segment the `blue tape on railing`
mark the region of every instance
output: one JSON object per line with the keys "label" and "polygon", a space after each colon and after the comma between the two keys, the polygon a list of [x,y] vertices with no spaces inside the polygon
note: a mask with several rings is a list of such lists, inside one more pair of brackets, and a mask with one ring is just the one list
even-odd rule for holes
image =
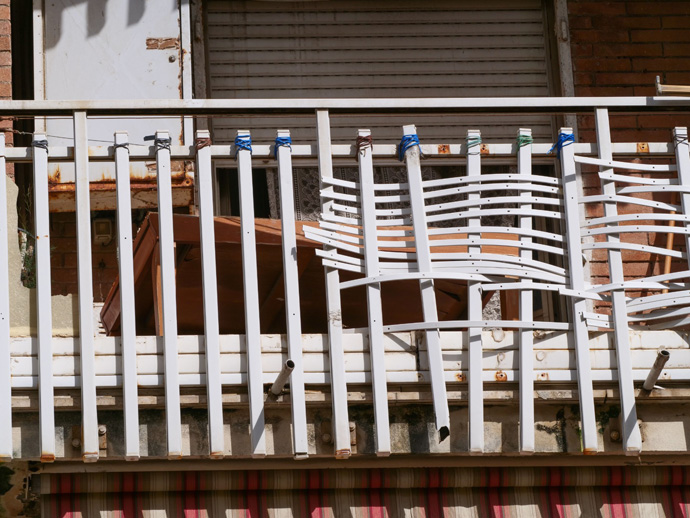
{"label": "blue tape on railing", "polygon": [[555,149],[557,152],[557,157],[560,158],[560,153],[563,148],[569,145],[574,143],[574,134],[570,133],[566,134],[567,133],[560,133],[556,142],[549,151],[551,154]]}
{"label": "blue tape on railing", "polygon": [[404,135],[398,147],[398,158],[400,162],[404,161],[405,157],[405,152],[412,147],[417,146],[420,150],[420,156],[421,154],[421,149],[419,140],[416,134],[410,135]]}
{"label": "blue tape on railing", "polygon": [[237,135],[234,142],[236,148],[235,151],[235,157],[237,157],[237,153],[241,150],[248,150],[251,154],[252,149],[251,140],[251,135]]}
{"label": "blue tape on railing", "polygon": [[277,160],[277,156],[278,148],[282,146],[288,147],[291,151],[292,150],[291,145],[291,139],[290,135],[285,137],[278,137],[275,139],[274,156]]}

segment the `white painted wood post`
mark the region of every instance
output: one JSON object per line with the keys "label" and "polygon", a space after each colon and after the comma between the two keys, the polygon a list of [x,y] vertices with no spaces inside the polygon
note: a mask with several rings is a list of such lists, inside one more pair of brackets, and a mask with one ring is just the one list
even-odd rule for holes
{"label": "white painted wood post", "polygon": [[[418,271],[428,273],[433,270],[426,217],[419,146],[412,146],[406,150],[405,157],[409,187],[410,203]],[[450,434],[450,419],[442,354],[440,340],[440,333],[437,328],[424,331],[427,348],[436,426],[441,442]],[[424,318],[424,322],[435,322],[439,320],[433,279],[419,281]],[[415,125],[403,126],[403,136],[416,135],[416,129]]]}
{"label": "white painted wood post", "polygon": [[[621,290],[611,291],[612,311],[614,327],[621,407],[622,440],[624,452],[629,455],[637,455],[642,449],[642,440],[637,418],[630,346],[629,339],[629,326],[625,292]],[[604,108],[597,108],[595,113],[599,158],[606,160],[612,160],[612,148],[609,121],[608,110]],[[612,248],[608,250],[610,283],[624,283],[622,255],[620,250]],[[615,182],[610,180],[601,179],[602,195],[616,195]],[[616,202],[604,202],[604,217],[610,217],[616,216],[618,212]],[[611,243],[620,243],[620,238],[618,234],[607,234],[607,241]],[[606,169],[605,173],[613,174],[613,169]]]}
{"label": "white painted wood post", "polygon": [[55,442],[54,397],[52,365],[53,361],[52,344],[51,269],[50,259],[48,173],[48,144],[45,133],[35,133],[32,142],[34,186],[35,267],[36,275],[36,295],[39,383],[39,425],[41,462],[51,462],[55,461]]}
{"label": "white painted wood post", "polygon": [[196,144],[197,148],[196,165],[202,270],[202,286],[203,292],[207,398],[209,431],[210,458],[222,458],[225,454],[220,356],[219,307],[218,309],[216,250],[215,244],[212,164],[210,133],[205,129],[196,132]]}
{"label": "white painted wood post", "polygon": [[[304,371],[302,357],[302,338],[297,247],[295,231],[295,217],[291,149],[286,146],[276,146],[279,176],[283,263],[288,350],[288,356],[294,365],[289,381],[292,413],[293,439],[293,450],[296,458],[304,458],[308,456],[307,420],[304,381]],[[286,130],[278,130],[277,138],[290,139],[290,132]]]}
{"label": "white painted wood post", "polygon": [[[469,428],[469,454],[481,454],[484,450],[484,420],[482,367],[482,328],[470,327],[467,332],[468,358]],[[481,162],[480,147],[477,143],[481,141],[481,135],[479,130],[467,130],[467,176],[481,176]],[[480,282],[468,282],[467,292],[468,302],[468,320],[473,321],[481,321],[483,309],[482,293]],[[467,234],[469,239],[481,239],[481,217],[468,218],[468,227],[477,230]],[[481,246],[468,246],[468,254],[481,254]],[[472,193],[468,195],[468,200],[478,200],[482,195],[478,193]]]}
{"label": "white painted wood post", "polygon": [[[391,454],[390,437],[390,428],[385,361],[381,288],[380,283],[371,283],[366,286],[369,327],[369,346],[376,432],[376,455],[387,456]],[[367,278],[378,276],[380,272],[379,266],[374,177],[371,145],[365,143],[358,148],[360,184],[361,212],[363,234],[365,274]],[[358,134],[359,138],[372,136],[370,131],[359,129]]]}
{"label": "white painted wood post", "polygon": [[161,277],[162,321],[165,373],[165,396],[168,458],[173,459],[181,458],[182,454],[181,414],[180,401],[176,295],[175,256],[170,148],[171,140],[168,131],[156,131],[155,136],[155,146],[158,180],[159,242]]}
{"label": "white painted wood post", "polygon": [[119,284],[121,307],[120,315],[122,363],[125,459],[131,461],[139,460],[140,455],[139,438],[139,420],[136,339],[135,298],[134,284],[132,228],[128,138],[127,132],[115,132],[114,137],[114,148],[116,175],[118,250]]}
{"label": "white painted wood post", "polygon": [[[520,454],[534,454],[535,446],[534,399],[534,366],[533,331],[528,329],[520,330],[519,355],[520,421]],[[523,141],[531,141],[531,130],[521,128],[518,132],[518,174],[529,177],[532,173],[532,153],[531,144],[522,144]],[[519,320],[525,322],[533,321],[533,291],[525,289],[520,291]],[[532,198],[532,191],[522,191],[519,198],[524,198],[525,202],[519,204],[521,210],[528,212],[534,208],[530,202]],[[533,227],[532,216],[520,215],[519,220],[520,230],[531,231]],[[531,249],[522,248],[520,252],[520,257],[529,261],[533,256]],[[532,244],[532,237],[520,235],[520,240],[527,244]],[[531,280],[527,279],[523,282],[531,283]]]}
{"label": "white painted wood post", "polygon": [[[264,404],[263,377],[261,359],[260,306],[258,295],[258,279],[254,214],[253,184],[251,154],[251,150],[238,148],[236,154],[238,169],[239,186],[242,256],[245,306],[246,348],[248,367],[248,382],[252,452],[252,457],[264,457],[266,452]],[[250,138],[250,132],[246,130],[239,130],[236,136]]]}
{"label": "white painted wood post", "polygon": [[7,201],[5,143],[5,134],[0,131],[0,171],[3,175],[0,179],[0,462],[5,462],[11,460],[13,455],[12,432],[11,370],[10,365],[10,307],[9,284],[9,265]]}
{"label": "white painted wood post", "polygon": [[[572,320],[576,355],[583,453],[594,454],[598,451],[598,439],[594,403],[589,342],[589,335],[586,322],[583,317],[587,310],[585,299],[571,298]],[[570,275],[570,289],[577,291],[585,291],[585,282],[580,231],[581,225],[579,201],[579,188],[574,159],[574,145],[567,145],[560,150],[560,159],[565,212],[566,234],[568,250],[568,268]],[[572,135],[572,128],[561,128],[560,134]]]}
{"label": "white painted wood post", "polygon": [[[347,386],[345,374],[345,362],[342,332],[342,312],[340,294],[340,282],[339,271],[334,268],[326,267],[325,271],[330,369],[332,407],[333,415],[332,424],[334,436],[335,457],[341,459],[347,459],[351,453],[351,444],[347,403]],[[323,183],[323,179],[333,179],[333,173],[330,123],[328,110],[317,110],[318,162],[321,192],[326,193],[333,192],[334,186]],[[333,200],[322,197],[322,214],[332,213]]]}
{"label": "white painted wood post", "polygon": [[73,114],[74,136],[75,183],[77,235],[79,326],[82,423],[82,457],[85,462],[96,462],[99,456],[98,419],[97,415],[93,316],[92,254],[89,168],[86,112],[78,111]]}

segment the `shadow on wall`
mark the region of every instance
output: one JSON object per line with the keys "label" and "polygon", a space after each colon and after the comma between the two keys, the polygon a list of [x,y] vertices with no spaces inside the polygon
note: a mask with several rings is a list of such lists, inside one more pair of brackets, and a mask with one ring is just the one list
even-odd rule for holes
{"label": "shadow on wall", "polygon": [[[108,0],[57,0],[53,7],[56,13],[55,18],[52,22],[51,30],[45,32],[45,48],[49,49],[56,46],[62,34],[62,21],[64,16],[75,16],[69,10],[80,4],[86,4],[86,17],[83,23],[87,37],[97,36],[105,28]],[[177,3],[188,4],[190,0],[127,0],[127,26],[135,25],[141,21],[147,7],[161,11],[167,3],[172,10],[177,11],[179,7]],[[121,9],[122,0],[112,0]]]}

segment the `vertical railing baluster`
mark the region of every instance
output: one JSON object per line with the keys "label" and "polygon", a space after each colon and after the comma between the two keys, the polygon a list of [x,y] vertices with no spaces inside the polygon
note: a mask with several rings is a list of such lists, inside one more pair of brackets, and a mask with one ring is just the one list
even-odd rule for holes
{"label": "vertical railing baluster", "polygon": [[98,460],[99,454],[98,422],[97,411],[93,319],[93,302],[90,194],[87,124],[86,112],[78,111],[73,114],[74,132],[74,149],[77,234],[78,297],[79,317],[82,424],[82,457],[85,462],[94,462]]}
{"label": "vertical railing baluster", "polygon": [[125,443],[125,459],[130,461],[140,459],[139,438],[139,424],[136,337],[135,304],[132,231],[131,202],[128,141],[128,132],[115,132],[114,137],[114,148],[116,175],[119,287],[121,304],[121,314],[120,318],[123,390],[123,400]]}
{"label": "vertical railing baluster", "polygon": [[2,176],[0,180],[0,462],[10,461],[13,455],[12,434],[12,407],[10,353],[10,308],[9,285],[9,258],[7,218],[7,185],[5,147],[5,134],[0,131],[0,172]]}
{"label": "vertical railing baluster", "polygon": [[[248,369],[248,382],[252,453],[253,457],[262,457],[266,455],[263,377],[261,358],[260,308],[258,294],[258,274],[254,212],[252,160],[250,147],[236,147],[236,157],[238,166],[242,257],[244,286],[246,341],[246,349]],[[241,140],[250,144],[250,132],[246,130],[238,130],[236,143]]]}
{"label": "vertical railing baluster", "polygon": [[210,457],[215,458],[222,458],[225,452],[223,421],[222,386],[221,384],[219,314],[217,290],[217,273],[215,239],[213,211],[212,172],[212,159],[210,133],[205,129],[196,132],[196,171],[197,179],[202,269],[202,285],[203,291],[206,369]]}
{"label": "vertical railing baluster", "polygon": [[[583,453],[588,454],[595,454],[598,450],[597,427],[595,415],[588,328],[583,316],[587,309],[585,299],[571,298],[573,332],[576,355]],[[568,268],[570,276],[570,289],[578,291],[585,291],[585,279],[582,259],[580,207],[578,202],[579,196],[579,188],[574,159],[574,146],[568,145],[560,149],[561,170],[565,211],[566,234],[568,249]],[[573,134],[572,128],[561,128],[560,134],[565,137]]]}
{"label": "vertical railing baluster", "polygon": [[[470,327],[467,331],[468,355],[469,429],[469,453],[474,454],[484,453],[484,418],[483,395],[483,373],[482,328]],[[479,130],[467,130],[467,175],[472,177],[481,175],[481,160],[480,149],[481,135]],[[483,305],[481,287],[480,282],[468,282],[468,319],[473,322],[482,320]],[[468,218],[468,226],[477,230],[468,234],[468,239],[481,239],[481,217]],[[481,246],[468,246],[468,254],[481,254]],[[478,193],[472,193],[467,195],[470,201],[477,200],[482,196]]]}
{"label": "vertical railing baluster", "polygon": [[[327,306],[331,391],[333,415],[332,425],[334,432],[335,457],[343,459],[349,457],[351,453],[351,443],[347,402],[347,386],[345,374],[345,362],[342,335],[342,312],[340,296],[340,280],[339,271],[334,268],[325,267],[325,274]],[[327,110],[317,110],[318,160],[320,181],[326,178],[333,178],[333,171],[329,114]],[[323,214],[332,213],[333,201],[321,197],[322,205],[321,210]],[[332,192],[335,187],[320,182],[321,192]]]}
{"label": "vertical railing baluster", "polygon": [[[629,337],[629,327],[625,292],[621,290],[611,291],[612,309],[621,406],[621,416],[623,432],[622,442],[625,454],[636,455],[641,451],[642,445],[641,435],[637,421],[635,395]],[[604,108],[597,108],[595,113],[599,158],[606,160],[613,160],[608,110]],[[624,279],[622,255],[620,250],[612,248],[608,250],[610,283],[623,283]],[[616,190],[614,181],[601,179],[602,195],[616,195]],[[604,217],[610,217],[618,215],[616,201],[604,202]],[[620,243],[620,236],[616,234],[607,234],[607,241],[611,243]],[[613,169],[609,169],[605,171],[613,174]]]}
{"label": "vertical railing baluster", "polygon": [[159,242],[161,277],[162,323],[164,350],[164,368],[167,435],[167,452],[170,459],[180,458],[182,453],[181,413],[180,402],[176,292],[174,226],[172,192],[170,137],[168,131],[158,131],[155,135],[155,149],[157,165],[157,178],[159,221]]}
{"label": "vertical railing baluster", "polygon": [[[366,284],[368,318],[369,322],[369,347],[376,433],[376,455],[387,456],[391,454],[390,437],[390,430],[384,344],[381,283]],[[359,146],[358,153],[361,208],[361,221],[363,232],[365,277],[377,277],[380,272],[379,266],[377,228],[372,153],[372,145],[364,143]],[[370,137],[371,131],[359,129],[358,134],[359,139]]]}
{"label": "vertical railing baluster", "polygon": [[[675,145],[676,160],[678,171],[678,178],[680,186],[690,186],[690,147],[688,143],[688,134],[687,127],[677,127],[673,129],[673,134]],[[690,214],[690,194],[686,193],[680,193],[680,200],[682,209],[682,213],[686,215]],[[685,234],[686,250],[690,250],[690,234]],[[688,255],[688,262],[690,265],[690,252]],[[687,229],[690,225],[685,223]]]}
{"label": "vertical railing baluster", "polygon": [[[534,384],[533,331],[529,329],[520,331],[519,352],[520,426],[520,452],[524,454],[534,453],[535,445],[534,404]],[[517,144],[518,168],[518,175],[528,176],[532,175],[532,154],[531,141],[531,130],[520,128],[518,132]],[[533,321],[533,291],[526,289],[520,291],[519,314],[519,321],[529,322]],[[526,200],[520,203],[520,209],[527,214],[533,207],[531,202],[532,192],[526,190],[520,192],[520,198]],[[520,229],[530,231],[533,226],[532,216],[522,215],[518,217]],[[531,250],[526,248],[520,248],[520,258],[531,261],[533,255]],[[532,237],[520,235],[520,241],[528,245],[532,243]],[[532,280],[525,280],[527,284]]]}
{"label": "vertical railing baluster", "polygon": [[[433,269],[426,216],[420,159],[419,146],[411,146],[405,152],[412,221],[414,232],[415,249],[417,256],[418,272],[431,273]],[[443,361],[440,339],[440,333],[438,329],[431,329],[424,332],[426,341],[436,426],[441,442],[450,434],[450,419]],[[430,279],[419,281],[424,318],[425,322],[435,322],[439,320],[434,285],[434,281]],[[416,135],[416,129],[415,125],[403,126],[403,135],[407,136]]]}
{"label": "vertical railing baluster", "polygon": [[55,428],[54,407],[52,335],[51,278],[50,247],[49,230],[50,226],[48,184],[48,144],[45,133],[35,133],[32,141],[34,187],[34,211],[36,287],[37,336],[38,342],[39,386],[39,425],[41,462],[51,462],[55,461]]}
{"label": "vertical railing baluster", "polygon": [[[302,354],[302,339],[298,263],[298,250],[296,240],[292,163],[290,146],[280,145],[276,140],[276,155],[279,175],[283,262],[288,351],[288,356],[294,363],[294,368],[290,376],[290,396],[292,409],[293,445],[295,456],[302,458],[308,455],[307,421]],[[290,132],[286,130],[278,130],[277,135],[278,139],[290,139]]]}

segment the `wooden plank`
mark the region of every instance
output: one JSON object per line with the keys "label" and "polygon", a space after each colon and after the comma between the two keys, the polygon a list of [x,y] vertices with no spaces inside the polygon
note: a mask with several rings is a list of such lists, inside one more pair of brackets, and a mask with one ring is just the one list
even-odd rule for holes
{"label": "wooden plank", "polygon": [[136,340],[135,302],[132,230],[130,178],[129,177],[129,159],[128,136],[127,132],[116,132],[114,136],[117,198],[118,260],[119,276],[118,287],[122,297],[126,302],[122,305],[120,314],[122,369],[125,459],[133,461],[140,458],[139,441],[139,417],[136,361],[137,357]]}
{"label": "wooden plank", "polygon": [[[412,146],[406,150],[405,157],[409,187],[410,204],[414,231],[414,240],[417,257],[417,267],[419,272],[432,272],[430,241],[428,233],[420,159],[420,151],[418,146]],[[432,388],[436,427],[439,433],[439,438],[442,443],[450,434],[450,416],[447,401],[446,387],[443,374],[444,370],[440,342],[440,333],[437,328],[424,331],[430,368],[432,375]],[[434,280],[420,280],[419,283],[425,322],[437,321],[439,317],[437,307]],[[416,127],[412,125],[403,127],[403,136],[416,136]]]}
{"label": "wooden plank", "polygon": [[[248,387],[250,402],[250,417],[252,457],[262,457],[266,455],[263,381],[261,358],[260,308],[258,294],[258,268],[256,250],[256,236],[255,232],[251,153],[251,149],[236,149],[239,182],[243,280],[244,284],[245,322],[248,362]],[[251,141],[249,130],[237,130],[237,138],[245,137]]]}
{"label": "wooden plank", "polygon": [[[624,452],[629,455],[638,455],[642,448],[642,438],[637,419],[634,384],[633,386],[629,338],[629,324],[624,291],[612,291],[611,297],[619,379],[619,386],[621,401],[622,440]],[[609,161],[613,159],[609,121],[608,110],[603,108],[596,108],[595,117],[599,155],[600,159]],[[608,250],[608,260],[611,283],[623,283],[624,277],[622,255],[621,250],[614,247],[621,242],[620,236],[616,234],[607,234],[607,242],[614,246]],[[602,194],[612,196],[616,194],[616,182],[601,178]],[[604,202],[604,217],[614,217],[618,215],[617,203],[613,202]],[[604,169],[604,174],[612,174],[614,169]]]}
{"label": "wooden plank", "polygon": [[[582,318],[587,309],[587,302],[582,299],[571,298],[571,318],[573,322],[574,340],[577,357],[577,373],[582,431],[582,446],[584,454],[595,454],[598,450],[598,440],[593,395],[591,364],[589,354],[589,335],[586,323]],[[566,234],[568,246],[568,267],[570,275],[570,288],[579,291],[585,291],[585,276],[582,261],[582,252],[580,232],[581,226],[580,207],[578,202],[581,187],[578,182],[578,176],[575,166],[573,145],[566,145],[560,151],[560,161],[565,213]],[[561,128],[560,134],[566,136],[573,134],[572,128]]]}
{"label": "wooden plank", "polygon": [[[376,455],[387,456],[391,454],[390,437],[390,426],[388,409],[385,358],[383,346],[383,312],[381,296],[381,285],[376,283],[366,285],[367,307],[369,326],[369,343],[372,379],[372,388],[374,403]],[[369,277],[380,275],[376,209],[376,203],[374,195],[374,175],[371,151],[371,145],[364,140],[360,145],[358,153],[362,225],[364,248],[365,275]],[[372,136],[370,130],[358,130],[358,139],[365,139]]]}
{"label": "wooden plank", "polygon": [[[297,257],[298,252],[295,234],[294,193],[291,154],[291,149],[286,146],[278,146],[276,139],[280,193],[280,201],[282,225],[282,247],[285,294],[285,305],[287,328],[288,355],[294,364],[294,368],[290,376],[290,393],[293,433],[293,451],[296,458],[304,458],[308,456],[307,422],[302,359],[302,331],[300,306],[299,273]],[[278,130],[277,139],[289,139],[291,133],[287,130]]]}
{"label": "wooden plank", "polygon": [[213,215],[213,185],[210,140],[210,132],[199,130],[196,135],[197,148],[196,167],[197,179],[201,253],[204,320],[204,326],[208,417],[210,458],[223,458],[225,450],[223,423],[222,388],[220,380],[220,366],[219,325],[216,266],[216,254]]}
{"label": "wooden plank", "polygon": [[177,318],[175,272],[175,245],[173,231],[173,215],[170,156],[170,134],[165,131],[158,131],[155,135],[158,182],[158,205],[160,221],[159,234],[160,272],[162,323],[161,327],[165,346],[165,385],[167,440],[167,454],[169,459],[179,459],[182,455],[182,440],[179,383],[179,371],[177,343]]}
{"label": "wooden plank", "polygon": [[[480,328],[469,328],[467,334],[469,357],[468,387],[469,395],[469,450],[471,454],[481,454],[484,450],[484,422],[482,366],[482,333]],[[479,130],[467,130],[467,176],[481,176],[481,159],[480,150],[481,134]],[[483,303],[482,299],[481,284],[477,282],[468,282],[467,296],[468,300],[468,320],[482,320]],[[476,228],[476,232],[469,234],[469,238],[479,238],[481,234],[481,217],[468,218],[467,225]],[[481,247],[473,246],[468,248],[468,252],[475,254],[481,253]],[[474,201],[480,199],[480,193],[468,194],[468,200]]]}
{"label": "wooden plank", "polygon": [[[522,330],[520,336],[520,453],[525,454],[535,453],[534,397],[532,397],[534,386],[534,373],[533,330]],[[519,292],[519,312],[518,319],[522,321],[530,321],[534,319],[533,308],[533,290],[526,289]],[[532,175],[531,144],[526,144],[518,148],[518,174],[527,176]],[[519,196],[526,201],[520,204],[520,208],[528,211],[532,209],[531,192],[523,191]],[[533,226],[532,216],[519,216],[519,227],[526,230],[531,230]],[[527,129],[518,129],[518,139],[532,139],[531,130]],[[521,249],[520,254],[521,259],[531,260],[533,255],[530,249]],[[527,243],[533,242],[530,237],[521,236],[521,241]],[[508,315],[502,318],[510,319]]]}
{"label": "wooden plank", "polygon": [[0,180],[0,462],[11,461],[13,454],[12,431],[12,401],[10,363],[11,346],[10,329],[9,248],[7,190],[6,182],[10,180],[6,176],[5,137],[4,133],[0,133],[0,172],[2,176]]}
{"label": "wooden plank", "polygon": [[86,462],[96,462],[99,457],[98,419],[97,414],[93,338],[94,340],[93,319],[93,284],[91,246],[91,222],[89,168],[86,111],[74,112],[73,123],[74,127],[75,183],[77,231],[77,253],[79,322],[82,412],[82,459]]}
{"label": "wooden plank", "polygon": [[39,381],[39,425],[41,462],[53,462],[55,458],[55,434],[52,363],[52,324],[50,242],[49,234],[50,230],[48,188],[48,142],[45,134],[35,132],[32,144],[33,148],[34,212],[36,283],[37,334],[39,347],[38,373]]}
{"label": "wooden plank", "polygon": [[[340,295],[340,272],[334,268],[324,267],[327,305],[328,339],[330,365],[330,376],[333,419],[332,424],[334,435],[335,458],[345,459],[351,455],[351,444],[347,400],[347,383],[344,366],[342,315],[342,309]],[[333,170],[330,120],[328,111],[319,109],[316,113],[320,188],[327,193],[334,190],[332,185],[325,184],[323,180],[333,178]],[[333,202],[321,197],[321,215],[332,212]],[[329,251],[329,246],[324,248]]]}

